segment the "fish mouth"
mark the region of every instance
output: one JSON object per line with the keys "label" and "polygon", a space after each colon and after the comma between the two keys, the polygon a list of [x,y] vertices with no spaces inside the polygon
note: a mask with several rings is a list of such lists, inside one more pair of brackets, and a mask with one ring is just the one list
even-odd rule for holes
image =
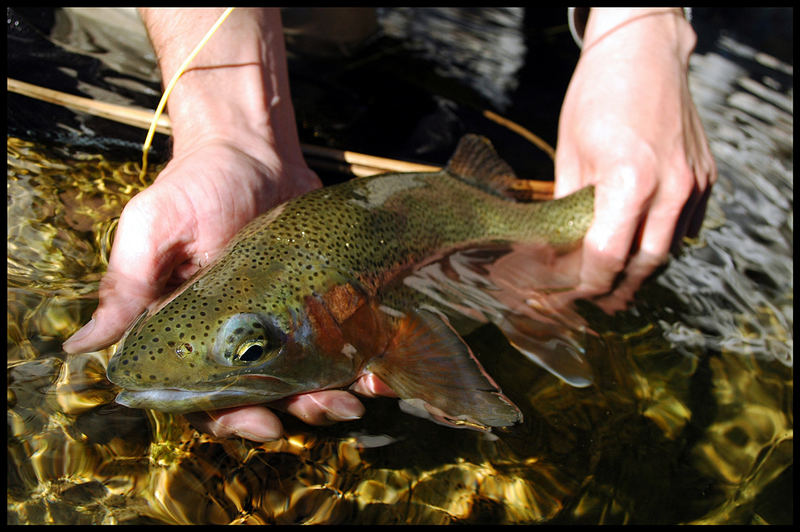
{"label": "fish mouth", "polygon": [[267,381],[263,384],[273,389],[259,389],[231,386],[213,390],[192,390],[176,388],[138,389],[125,389],[118,394],[115,401],[119,404],[130,408],[151,409],[169,413],[180,414],[201,411],[210,411],[233,407],[264,403],[280,399],[298,392],[290,384],[273,377],[261,376],[245,376],[250,380]]}

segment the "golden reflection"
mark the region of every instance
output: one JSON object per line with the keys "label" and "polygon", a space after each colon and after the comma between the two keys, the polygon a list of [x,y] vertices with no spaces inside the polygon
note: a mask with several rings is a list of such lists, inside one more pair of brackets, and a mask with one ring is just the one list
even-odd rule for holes
{"label": "golden reflection", "polygon": [[693,450],[697,467],[720,479],[726,498],[725,503],[696,522],[700,523],[721,522],[739,522],[752,511],[757,497],[768,484],[774,480],[793,463],[793,420],[791,404],[793,385],[791,368],[775,364],[760,368],[753,379],[757,361],[743,357],[737,353],[724,353],[718,358],[712,359],[710,363],[713,373],[714,392],[718,403],[718,416],[708,428],[703,439]]}
{"label": "golden reflection", "polygon": [[105,375],[107,357],[100,353],[88,353],[67,356],[55,385],[55,390],[56,399],[61,409],[65,414],[76,415],[113,401],[116,394],[110,387]]}
{"label": "golden reflection", "polygon": [[[665,334],[664,314],[647,315],[650,300],[656,313],[669,306],[679,309],[678,297],[646,288],[638,311],[607,317],[588,308],[583,313],[599,335],[589,338],[585,351],[597,379],[594,387],[573,388],[520,357],[495,328],[482,328],[467,338],[489,371],[524,412],[525,423],[487,439],[474,431],[449,429],[401,413],[393,400],[372,400],[363,420],[323,428],[309,427],[284,415],[287,434],[279,440],[258,444],[239,439],[218,440],[199,432],[182,416],[124,408],[112,402],[116,391],[104,376],[111,350],[66,356],[59,347],[91,314],[117,216],[125,202],[139,190],[136,164],[112,162],[93,155],[59,153],[16,139],[8,139],[8,522],[76,524],[489,523],[770,522],[758,509],[764,492],[793,464],[793,375],[791,366],[738,350],[706,351],[700,342],[676,342],[675,338],[702,339],[702,332],[681,324],[670,329],[672,340]],[[791,326],[769,306],[733,333],[760,338],[791,345]]]}

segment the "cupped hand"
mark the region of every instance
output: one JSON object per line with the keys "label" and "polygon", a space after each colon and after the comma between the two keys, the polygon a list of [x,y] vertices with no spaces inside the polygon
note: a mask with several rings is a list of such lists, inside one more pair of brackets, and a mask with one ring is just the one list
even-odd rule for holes
{"label": "cupped hand", "polygon": [[[240,437],[255,441],[265,441],[277,439],[284,432],[280,421],[272,411],[274,409],[285,411],[312,425],[328,425],[338,422],[359,419],[365,411],[363,404],[350,392],[342,390],[325,390],[317,392],[296,395],[264,405],[255,405],[208,412],[189,414],[189,419],[199,429],[219,437]],[[350,390],[366,397],[385,396],[395,397],[395,393],[373,374],[366,374],[354,382]]]}
{"label": "cupped hand", "polygon": [[151,186],[132,198],[122,212],[109,259],[108,269],[100,284],[99,303],[91,321],[65,343],[63,348],[68,352],[83,352],[105,347],[118,340],[127,328],[143,310],[188,278],[201,266],[213,259],[242,226],[273,205],[319,186],[318,178],[304,165],[286,166],[276,158],[272,161],[267,157],[257,158],[221,140],[200,144],[172,160]]}
{"label": "cupped hand", "polygon": [[595,297],[598,304],[608,312],[623,309],[641,284],[680,244],[684,236],[696,234],[702,221],[710,189],[716,179],[716,167],[688,87],[687,72],[688,55],[694,44],[694,33],[678,27],[677,38],[671,25],[687,24],[668,15],[637,19],[593,42],[587,42],[568,89],[561,112],[556,160],[556,196],[560,197],[590,184],[595,184],[595,215],[583,244],[580,283],[575,293],[578,297]]}
{"label": "cupped hand", "polygon": [[[99,349],[119,340],[127,328],[143,310],[170,292],[218,254],[242,226],[272,206],[320,186],[319,178],[303,164],[287,165],[286,160],[262,154],[254,156],[226,142],[212,141],[198,144],[191,150],[173,159],[152,185],[133,198],[123,210],[109,260],[108,271],[101,282],[99,303],[91,321],[63,345],[66,352],[74,353]],[[329,390],[293,396],[267,405],[254,405],[188,415],[198,429],[220,437],[238,436],[257,441],[279,438],[283,431],[281,423],[271,409],[284,410],[311,424],[322,425],[362,417],[365,408],[356,397],[344,390]],[[366,375],[353,384],[352,391],[366,396],[392,395],[391,391],[372,375]]]}
{"label": "cupped hand", "polygon": [[[84,352],[105,347],[119,340],[129,325],[149,306],[170,292],[218,254],[241,227],[272,206],[320,186],[319,178],[303,164],[287,165],[284,159],[262,155],[254,156],[229,143],[217,140],[199,144],[171,161],[152,185],[130,200],[122,212],[109,260],[108,270],[101,282],[98,306],[90,322],[64,343],[64,350],[70,353]],[[257,441],[278,438],[282,431],[279,419],[265,406],[249,406],[191,416],[198,427],[219,436],[240,435]],[[322,424],[361,417],[364,408],[354,396],[345,391],[333,390],[295,396],[269,406],[287,411],[312,424]],[[392,393],[366,376],[354,385],[353,390],[366,395]]]}

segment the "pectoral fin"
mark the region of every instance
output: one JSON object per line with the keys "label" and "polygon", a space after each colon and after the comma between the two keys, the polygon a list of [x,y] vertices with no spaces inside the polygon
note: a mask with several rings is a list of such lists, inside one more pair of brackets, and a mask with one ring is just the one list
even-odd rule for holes
{"label": "pectoral fin", "polygon": [[398,319],[396,333],[383,354],[370,362],[366,369],[377,375],[403,399],[418,404],[422,402],[427,410],[437,421],[454,426],[465,426],[485,430],[489,427],[499,427],[512,425],[522,420],[522,413],[502,392],[481,366],[467,345],[451,327],[444,316],[432,309],[420,309]]}
{"label": "pectoral fin", "polygon": [[551,323],[543,323],[518,315],[507,315],[497,324],[511,344],[519,351],[534,362],[571,385],[577,387],[583,387],[590,386],[593,382],[593,372],[587,360],[579,343],[572,338],[573,330]]}

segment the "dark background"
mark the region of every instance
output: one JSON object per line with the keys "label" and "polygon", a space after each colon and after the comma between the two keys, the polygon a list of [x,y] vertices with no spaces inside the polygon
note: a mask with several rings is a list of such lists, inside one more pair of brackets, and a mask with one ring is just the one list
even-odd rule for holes
{"label": "dark background", "polygon": [[[518,73],[518,85],[505,109],[500,109],[463,81],[437,75],[432,61],[386,37],[377,38],[352,58],[330,60],[290,56],[291,84],[302,142],[384,156],[441,164],[447,159],[461,135],[469,131],[488,135],[520,176],[542,179],[552,178],[553,169],[550,159],[522,138],[481,116],[484,109],[493,110],[525,126],[555,147],[559,110],[579,52],[566,27],[566,9],[526,9],[522,26],[527,51],[524,65]],[[57,8],[16,8],[7,8],[8,77],[86,97],[78,87],[87,83],[122,95],[133,105],[155,109],[158,98],[105,82],[107,77],[126,78],[126,73],[114,72],[93,57],[64,50],[49,39]],[[83,148],[115,159],[138,160],[144,131],[13,94],[7,94],[9,135],[53,145]],[[722,34],[793,64],[793,10],[789,8],[694,8],[692,23],[698,35],[697,53],[710,51]],[[170,155],[168,138],[157,134],[151,157],[163,161]],[[340,181],[348,176],[319,172],[325,182]],[[367,60],[381,49],[394,51],[380,55],[380,60]],[[159,93],[159,84],[137,79]]]}

